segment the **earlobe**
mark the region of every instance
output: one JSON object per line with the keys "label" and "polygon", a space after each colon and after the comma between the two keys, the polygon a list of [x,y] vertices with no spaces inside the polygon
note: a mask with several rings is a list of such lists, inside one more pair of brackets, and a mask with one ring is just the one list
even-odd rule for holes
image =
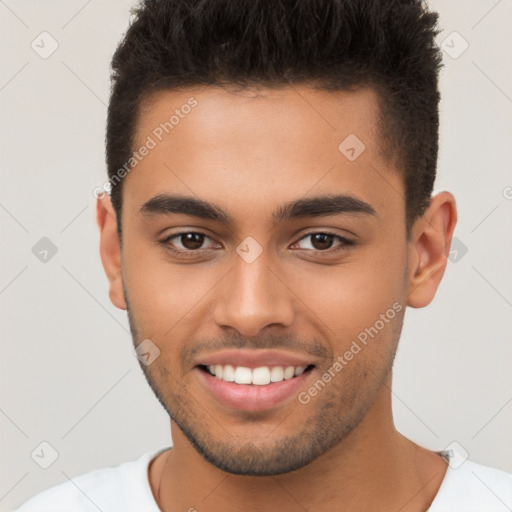
{"label": "earlobe", "polygon": [[123,287],[121,257],[121,248],[117,228],[117,220],[115,211],[112,205],[110,196],[104,196],[97,199],[96,212],[96,218],[100,233],[100,255],[105,272],[109,281],[109,296],[112,303],[120,309],[126,310],[126,304]]}
{"label": "earlobe", "polygon": [[457,218],[455,198],[448,192],[441,192],[432,198],[429,206],[422,217],[417,220],[412,229],[409,245],[409,267],[407,305],[411,307],[418,308],[427,306],[433,299],[446,269],[451,241]]}

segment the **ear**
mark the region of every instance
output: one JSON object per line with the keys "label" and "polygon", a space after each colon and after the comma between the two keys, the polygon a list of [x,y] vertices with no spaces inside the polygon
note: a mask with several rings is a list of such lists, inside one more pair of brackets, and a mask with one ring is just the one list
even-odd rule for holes
{"label": "ear", "polygon": [[110,284],[109,295],[111,302],[120,309],[126,310],[126,305],[123,287],[122,277],[121,254],[121,248],[117,228],[117,221],[116,214],[109,195],[105,194],[97,199],[96,211],[97,213],[96,218],[100,233],[100,255],[104,269]]}
{"label": "ear", "polygon": [[446,269],[453,232],[457,221],[457,215],[455,199],[449,192],[441,192],[431,199],[430,204],[423,216],[416,220],[411,230],[411,238],[409,242],[408,279],[407,305],[414,308],[426,307],[433,299]]}

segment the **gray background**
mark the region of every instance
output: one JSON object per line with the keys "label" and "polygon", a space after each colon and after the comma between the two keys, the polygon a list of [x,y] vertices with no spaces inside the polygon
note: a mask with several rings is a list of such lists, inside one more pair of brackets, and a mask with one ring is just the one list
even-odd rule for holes
{"label": "gray background", "polygon": [[[108,62],[128,22],[131,0],[47,2],[0,0],[0,33],[3,58],[0,73],[1,131],[1,163],[0,212],[2,248],[0,266],[1,345],[0,446],[0,510],[10,510],[35,493],[92,469],[118,464],[171,444],[168,417],[150,390],[133,355],[126,314],[110,304],[106,279],[99,258],[93,189],[105,182],[104,133],[109,86]],[[393,407],[398,430],[430,449],[442,449],[454,441],[475,461],[512,471],[512,408],[511,335],[512,199],[511,151],[512,133],[511,0],[431,1],[432,7],[440,12],[445,65],[441,78],[442,106],[439,175],[435,190],[450,190],[457,197],[459,213],[455,250],[435,301],[425,310],[408,310],[395,368]],[[50,443],[60,456],[48,469],[42,469],[30,456],[44,442]],[[43,263],[32,251],[42,237],[48,237],[58,250]],[[51,40],[38,37],[45,30],[60,46],[46,60],[30,47],[32,42],[51,50]]]}

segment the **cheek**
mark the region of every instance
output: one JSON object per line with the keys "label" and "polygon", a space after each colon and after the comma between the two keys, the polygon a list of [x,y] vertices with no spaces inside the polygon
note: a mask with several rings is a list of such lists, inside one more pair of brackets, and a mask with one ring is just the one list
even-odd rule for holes
{"label": "cheek", "polygon": [[328,328],[325,335],[353,336],[363,329],[372,325],[395,303],[403,303],[405,290],[404,271],[406,260],[406,253],[389,247],[377,247],[356,253],[340,265],[330,266],[315,266],[311,265],[288,277],[287,282],[307,306],[303,313],[315,316]]}
{"label": "cheek", "polygon": [[202,306],[202,301],[214,287],[219,278],[216,272],[212,272],[213,267],[206,265],[179,265],[173,264],[166,258],[163,250],[140,242],[127,243],[124,250],[123,265],[123,275],[130,305],[136,319],[140,334],[147,337],[153,336],[157,339],[163,339],[172,334],[176,334],[187,323],[187,319],[195,314]]}

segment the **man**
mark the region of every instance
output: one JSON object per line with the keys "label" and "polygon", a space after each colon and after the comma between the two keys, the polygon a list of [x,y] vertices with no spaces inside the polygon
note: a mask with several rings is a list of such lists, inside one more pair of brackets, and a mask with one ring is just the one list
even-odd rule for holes
{"label": "man", "polygon": [[392,366],[407,305],[418,309],[431,303],[444,273],[456,219],[455,198],[446,191],[431,197],[437,161],[440,52],[434,44],[437,16],[415,0],[315,1],[147,0],[136,10],[134,20],[113,58],[113,83],[107,126],[108,195],[98,193],[97,219],[101,234],[100,251],[114,306],[127,310],[134,343],[147,381],[172,420],[173,446],[113,468],[94,471],[41,493],[18,510],[195,511],[499,511],[512,507],[512,475],[468,461],[457,467],[458,452],[434,452],[414,443],[395,431],[391,407]]}

